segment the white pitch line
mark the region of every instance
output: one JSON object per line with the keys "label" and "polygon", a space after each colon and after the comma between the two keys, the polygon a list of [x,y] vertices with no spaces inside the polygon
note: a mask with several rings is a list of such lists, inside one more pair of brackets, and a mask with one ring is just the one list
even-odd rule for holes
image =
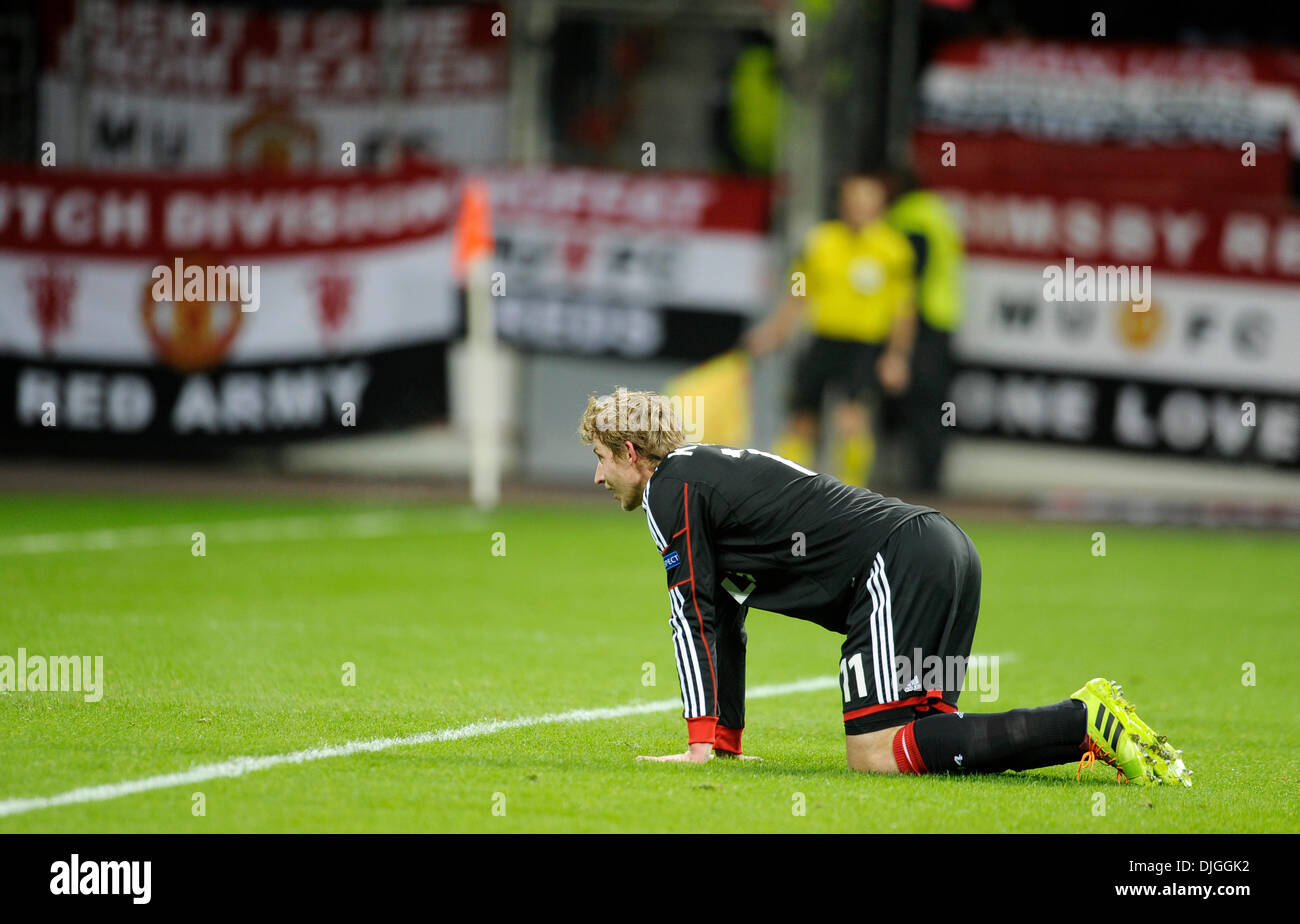
{"label": "white pitch line", "polygon": [[[148,526],[0,537],[0,556],[159,547],[176,544],[189,545],[194,531],[203,531],[208,542],[253,542],[336,537],[367,538],[396,535],[414,531],[429,525],[410,513],[386,512],[354,513],[222,521],[205,523],[197,519],[189,525]],[[456,522],[450,529],[469,529],[468,523]]]}
{"label": "white pitch line", "polygon": [[[215,779],[236,777],[286,764],[300,764],[330,758],[402,747],[479,737],[515,728],[614,719],[681,708],[680,699],[672,699],[605,708],[583,709],[503,720],[484,721],[449,729],[403,736],[349,742],[339,745],[312,748],[282,754],[236,757],[217,763],[195,766],[188,770],[102,785],[83,787],[48,797],[16,798],[0,801],[0,817],[20,814],[40,809],[72,804],[105,801],[149,791],[193,784]],[[755,687],[748,692],[747,699],[769,698],[788,694],[832,689],[840,685],[837,677],[816,677],[788,683]]]}

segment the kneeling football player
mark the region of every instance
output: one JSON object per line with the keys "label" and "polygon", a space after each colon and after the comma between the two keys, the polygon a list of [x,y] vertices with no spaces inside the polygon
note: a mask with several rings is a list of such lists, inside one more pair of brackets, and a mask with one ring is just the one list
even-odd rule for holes
{"label": "kneeling football player", "polygon": [[[742,757],[747,609],[752,606],[813,622],[845,636],[840,671],[848,765],[855,770],[888,773],[963,773],[1023,770],[1079,761],[1080,771],[1098,759],[1116,768],[1123,782],[1190,784],[1190,773],[1175,750],[1139,718],[1117,684],[1097,677],[1059,703],[998,713],[963,713],[956,709],[962,683],[932,686],[921,664],[967,664],[979,612],[981,563],[970,537],[939,511],[848,485],[761,450],[685,444],[679,417],[666,396],[620,388],[612,395],[589,398],[578,432],[597,456],[595,483],[610,490],[625,511],[643,509],[667,574],[673,642],[689,736],[685,752],[648,759],[704,762],[715,754]],[[921,661],[904,670],[914,652]]]}

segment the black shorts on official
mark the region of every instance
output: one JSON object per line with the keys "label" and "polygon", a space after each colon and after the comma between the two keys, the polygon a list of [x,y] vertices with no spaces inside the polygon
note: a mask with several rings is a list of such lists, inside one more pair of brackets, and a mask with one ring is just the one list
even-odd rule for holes
{"label": "black shorts on official", "polygon": [[823,397],[827,389],[833,389],[849,400],[866,401],[878,394],[878,378],[876,366],[882,352],[882,346],[861,341],[814,337],[806,352],[801,356],[796,366],[790,397],[789,408],[792,413],[819,413],[822,407]]}
{"label": "black shorts on official", "polygon": [[980,603],[981,567],[976,549],[967,535],[942,513],[928,512],[901,523],[855,578],[855,590],[848,618],[840,674],[846,734],[861,734],[904,724],[923,715],[955,711],[963,673],[970,654]]}

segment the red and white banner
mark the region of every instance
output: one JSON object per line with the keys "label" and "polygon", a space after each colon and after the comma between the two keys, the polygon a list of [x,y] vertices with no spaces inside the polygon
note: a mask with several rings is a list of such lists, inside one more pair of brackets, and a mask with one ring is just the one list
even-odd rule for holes
{"label": "red and white banner", "polygon": [[[965,320],[956,341],[961,357],[973,362],[1136,377],[1179,384],[1261,388],[1284,393],[1300,393],[1300,214],[1279,206],[1253,208],[1223,204],[1174,204],[1052,191],[1046,184],[1025,182],[1017,190],[939,186],[963,228],[968,254]],[[1077,265],[1149,268],[1149,310],[1135,313],[1127,303],[1101,300],[1049,301],[1045,294],[1045,270],[1066,265],[1068,260]]]}
{"label": "red and white banner", "polygon": [[[1042,191],[973,190],[942,188],[961,221],[968,243],[965,316],[953,346],[966,371],[954,384],[959,426],[970,431],[1230,459],[1251,458],[1273,464],[1300,465],[1300,217],[1277,207],[1259,209],[1160,205],[1149,202],[1048,194]],[[1127,267],[1134,276],[1149,270],[1148,310],[1134,311],[1131,302],[1110,299],[1056,300],[1046,297],[1045,271],[1069,265]]]}
{"label": "red and white banner", "polygon": [[[160,176],[32,168],[0,175],[0,435],[42,441],[72,437],[147,437],[161,441],[299,435],[338,427],[340,404],[365,405],[357,426],[398,426],[435,415],[446,406],[444,345],[459,334],[462,322],[452,263],[452,236],[463,173],[413,162],[395,173],[327,172],[282,176],[239,172]],[[770,192],[767,182],[684,174],[555,169],[489,173],[494,214],[493,303],[501,338],[521,348],[583,356],[704,358],[734,346],[749,315],[764,309],[771,295],[766,231]],[[257,280],[249,311],[237,296],[159,297],[160,278],[181,282],[192,267],[229,267]],[[47,404],[60,423],[46,424]]]}
{"label": "red and white banner", "polygon": [[702,359],[734,347],[748,316],[764,311],[773,295],[768,238],[771,190],[768,181],[689,174],[547,168],[489,172],[497,246],[495,268],[504,274],[505,292],[495,300],[499,331],[505,340],[524,348],[577,354]]}
{"label": "red and white banner", "polygon": [[160,258],[186,250],[202,249],[217,256],[228,253],[292,254],[387,246],[445,234],[456,211],[458,190],[455,175],[433,167],[411,166],[395,173],[354,172],[268,176],[264,174],[194,173],[172,176],[115,174],[58,170],[9,171],[0,175],[0,250],[71,255]]}
{"label": "red and white banner", "polygon": [[1292,160],[1300,156],[1300,53],[1111,42],[1051,42],[1027,40],[968,40],[945,45],[922,76],[919,118],[913,146],[914,164],[928,182],[950,184],[1039,182],[1069,191],[1124,197],[1135,195],[1155,200],[1288,200]]}
{"label": "red and white banner", "polygon": [[[1226,49],[1022,41],[969,41],[946,47],[923,79],[923,126],[912,137],[913,160],[923,183],[945,196],[964,232],[967,253],[964,319],[953,344],[963,370],[954,383],[958,427],[971,432],[1300,466],[1300,214],[1290,202],[1292,145],[1300,134],[1300,54]],[[1078,281],[1081,273],[1143,282],[1143,293],[1048,288],[1049,275]]]}
{"label": "red and white banner", "polygon": [[970,253],[994,257],[1021,258],[1058,262],[1068,257],[1097,264],[1144,264],[1157,271],[1224,276],[1234,280],[1300,284],[1300,213],[1282,203],[1213,199],[1173,199],[1145,194],[1119,195],[1106,188],[1088,187],[1066,181],[1053,183],[1037,178],[1014,183],[969,179],[939,173],[934,176],[934,187],[943,193],[958,215]]}
{"label": "red and white banner", "polygon": [[[1164,204],[1146,199],[1050,192],[1037,182],[1024,182],[1020,189],[941,186],[963,227],[968,247],[964,316],[953,346],[966,371],[953,383],[959,426],[968,431],[1232,459],[1245,458],[1291,466],[1300,465],[1300,214],[1279,206],[1251,207],[1224,204]],[[1148,310],[1135,312],[1130,301],[1102,297],[1068,301],[1048,297],[1045,272],[1072,266],[1127,268],[1134,279],[1146,272]]]}
{"label": "red and white banner", "polygon": [[[102,360],[144,363],[156,354],[157,336],[141,307],[150,297],[153,267],[184,263],[258,266],[261,291],[260,306],[256,312],[239,312],[238,332],[214,359],[219,362],[257,361],[336,350],[368,349],[413,339],[448,338],[456,325],[450,277],[450,229],[457,201],[457,178],[440,169],[412,166],[399,174],[362,176],[331,174],[282,180],[253,175],[212,175],[167,179],[41,170],[7,174],[0,182],[0,289],[10,303],[0,314],[0,351],[51,358],[89,356]],[[203,330],[186,327],[186,336],[202,339]]]}
{"label": "red and white banner", "polygon": [[921,78],[921,124],[928,131],[975,133],[1002,132],[1078,145],[1117,141],[1178,147],[1217,145],[1239,150],[1242,140],[1253,140],[1261,149],[1300,144],[1300,53],[1289,51],[1162,45],[1104,40],[1057,42],[1028,39],[994,40],[972,39],[945,45]]}
{"label": "red and white banner", "polygon": [[[0,183],[0,399],[6,432],[38,439],[144,434],[162,440],[193,437],[218,438],[313,432],[339,426],[392,426],[441,415],[447,405],[442,350],[459,325],[451,268],[451,226],[457,200],[457,178],[443,169],[412,165],[395,174],[326,174],[282,180],[243,174],[193,176],[177,180],[39,169],[5,174]],[[181,269],[236,267],[254,286],[248,297],[180,294]],[[159,297],[159,277],[175,269],[176,292]],[[352,404],[352,423],[344,422],[342,403]]]}
{"label": "red and white banner", "polygon": [[394,140],[401,148],[449,163],[497,162],[505,156],[508,56],[499,13],[483,6],[423,9],[250,12],[241,9],[126,0],[52,0],[41,7],[44,67],[40,81],[40,138],[91,167],[214,169],[226,167],[339,168],[344,143],[355,144],[358,164],[372,163],[381,145]]}

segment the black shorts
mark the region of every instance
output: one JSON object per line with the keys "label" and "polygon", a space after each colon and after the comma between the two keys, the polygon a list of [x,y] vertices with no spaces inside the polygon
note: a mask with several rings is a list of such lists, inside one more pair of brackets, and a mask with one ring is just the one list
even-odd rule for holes
{"label": "black shorts", "polygon": [[820,413],[825,392],[832,388],[848,400],[865,401],[872,399],[879,391],[876,366],[882,351],[882,345],[850,340],[840,340],[816,337],[796,365],[789,403],[791,413]]}
{"label": "black shorts", "polygon": [[846,734],[861,734],[904,724],[926,713],[956,711],[978,617],[982,571],[977,551],[968,536],[941,512],[926,512],[900,524],[855,579],[855,591],[848,616],[840,673]]}

